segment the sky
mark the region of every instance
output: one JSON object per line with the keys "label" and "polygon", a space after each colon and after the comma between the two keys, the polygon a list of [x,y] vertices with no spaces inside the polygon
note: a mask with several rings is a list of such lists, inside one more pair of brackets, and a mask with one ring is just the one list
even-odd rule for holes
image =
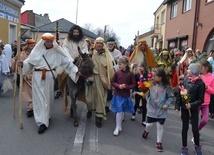
{"label": "sky", "polygon": [[34,13],[43,15],[47,12],[51,21],[55,21],[62,18],[66,19],[75,24],[76,22],[79,26],[83,27],[87,24],[91,25],[93,29],[100,28],[104,29],[104,26],[107,25],[107,30],[113,30],[119,38],[120,45],[126,48],[131,44],[133,44],[133,39],[137,33],[142,34],[149,31],[154,24],[154,12],[156,11],[163,1],[164,0],[26,0],[25,5],[21,8],[21,12],[28,10],[33,10]]}

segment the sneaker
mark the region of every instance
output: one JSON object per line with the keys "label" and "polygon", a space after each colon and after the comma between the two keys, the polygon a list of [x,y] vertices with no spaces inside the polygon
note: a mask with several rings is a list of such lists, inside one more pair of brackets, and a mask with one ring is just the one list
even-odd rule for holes
{"label": "sneaker", "polygon": [[145,121],[141,123],[143,124],[141,125],[146,126],[146,122]]}
{"label": "sneaker", "polygon": [[138,108],[137,111],[138,114],[141,114],[142,113],[142,109]]}
{"label": "sneaker", "polygon": [[156,145],[156,150],[159,152],[163,152],[162,142],[161,144],[161,142],[157,142]]}
{"label": "sneaker", "polygon": [[148,133],[145,129],[142,135],[142,138],[146,140],[148,136],[149,132]]}
{"label": "sneaker", "polygon": [[188,148],[187,147],[183,147],[181,151],[181,155],[188,155]]}
{"label": "sneaker", "polygon": [[193,144],[194,145],[195,145],[194,138],[193,136],[191,139],[191,140]]}
{"label": "sneaker", "polygon": [[121,132],[122,131],[122,127],[119,127],[119,131]]}
{"label": "sneaker", "polygon": [[119,134],[119,128],[115,128],[114,132],[113,133],[114,136],[118,136]]}
{"label": "sneaker", "polygon": [[195,146],[195,149],[196,155],[202,155],[201,147],[197,146]]}
{"label": "sneaker", "polygon": [[131,120],[134,121],[135,121],[135,115],[132,115]]}

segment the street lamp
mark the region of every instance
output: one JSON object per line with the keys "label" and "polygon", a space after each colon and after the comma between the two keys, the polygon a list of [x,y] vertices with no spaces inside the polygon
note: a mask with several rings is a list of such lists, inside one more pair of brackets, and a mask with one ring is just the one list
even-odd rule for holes
{"label": "street lamp", "polygon": [[78,6],[79,0],[77,0],[76,11],[76,24],[77,26],[78,13]]}

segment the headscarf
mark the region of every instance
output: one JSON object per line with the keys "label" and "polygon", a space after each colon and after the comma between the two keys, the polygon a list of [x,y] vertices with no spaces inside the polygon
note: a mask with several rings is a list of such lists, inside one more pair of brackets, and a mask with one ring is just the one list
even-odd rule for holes
{"label": "headscarf", "polygon": [[[171,65],[173,61],[169,52],[170,51],[164,50],[162,51],[161,52],[158,57],[157,60],[157,64],[160,65],[165,65],[165,67],[171,66]],[[167,63],[164,59],[163,59],[163,55],[168,55]]]}
{"label": "headscarf", "polygon": [[10,44],[6,44],[4,47],[3,52],[5,55],[8,63],[11,68],[11,64],[12,52],[12,48]]}
{"label": "headscarf", "polygon": [[132,53],[129,60],[131,62],[134,57],[136,54],[136,53],[141,51],[140,49],[142,44],[146,45],[145,46],[145,55],[147,63],[147,67],[150,68],[155,68],[156,66],[155,57],[154,59],[154,54],[149,47],[146,41],[147,40],[142,39],[140,40],[139,41],[136,48]]}
{"label": "headscarf", "polygon": [[179,64],[181,64],[185,61],[187,57],[187,53],[188,51],[192,51],[193,52],[192,48],[188,48],[185,53],[184,55],[179,62]]}
{"label": "headscarf", "polygon": [[[97,43],[103,43],[103,48],[105,52],[107,61],[107,74],[108,82],[110,85],[109,87],[111,87],[111,79],[113,77],[114,71],[113,64],[114,60],[113,57],[112,57],[110,52],[106,46],[106,45],[103,38],[101,37],[99,37],[95,40],[94,45],[94,49]],[[94,54],[97,54],[97,52],[94,52]]]}
{"label": "headscarf", "polygon": [[[50,33],[44,33],[42,36],[42,38],[36,45],[33,49],[28,57],[28,59],[34,58],[31,60],[35,60],[34,59],[39,57],[46,48],[44,45],[44,44],[46,40],[50,40],[53,41],[53,50],[55,50],[61,54],[66,57],[68,57],[69,60],[73,62],[74,61],[72,57],[61,48],[61,45],[60,47],[54,38],[56,37]],[[32,63],[33,65],[33,62]]]}

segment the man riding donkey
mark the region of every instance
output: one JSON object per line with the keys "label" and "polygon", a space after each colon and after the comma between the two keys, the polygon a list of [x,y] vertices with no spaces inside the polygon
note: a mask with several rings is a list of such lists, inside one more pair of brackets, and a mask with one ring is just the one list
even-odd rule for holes
{"label": "man riding donkey", "polygon": [[[74,60],[78,59],[79,58],[81,54],[89,54],[88,49],[87,43],[84,38],[82,30],[78,25],[73,25],[69,31],[68,36],[63,42],[63,43],[62,47],[66,54],[70,55]],[[67,79],[67,73],[62,70],[60,72],[60,69],[58,67],[59,79],[58,77],[59,86],[62,92],[64,108],[64,113],[66,114],[68,113],[67,109],[68,105],[67,92],[68,91],[66,87]],[[86,89],[84,93],[84,91],[79,92],[82,94],[80,95],[78,95],[78,100],[80,100],[84,102],[87,102],[87,100],[91,100],[91,95],[86,94],[89,92]],[[76,107],[72,107],[70,112],[71,117],[74,117],[74,112],[72,109],[76,109]],[[87,113],[88,117],[92,116],[91,115],[91,113]],[[74,104],[70,105],[73,106],[77,106]],[[78,124],[77,124],[74,126],[78,126]],[[76,81],[75,81],[73,82],[78,82]],[[88,109],[90,109],[89,106]]]}

